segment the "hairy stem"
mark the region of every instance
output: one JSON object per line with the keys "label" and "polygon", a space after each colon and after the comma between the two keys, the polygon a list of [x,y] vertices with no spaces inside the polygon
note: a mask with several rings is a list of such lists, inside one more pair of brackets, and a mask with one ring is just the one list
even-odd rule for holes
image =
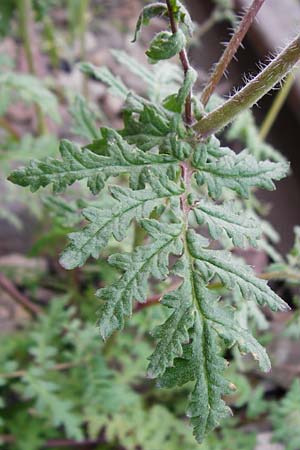
{"label": "hairy stem", "polygon": [[204,117],[194,125],[194,129],[204,138],[218,131],[234,120],[237,115],[244,110],[251,107],[256,103],[267,93],[290,72],[300,59],[300,36],[297,36],[271,63],[254,78],[242,89],[221,106]]}
{"label": "hairy stem", "polygon": [[[30,31],[33,27],[33,23],[32,16],[33,18],[32,4],[31,0],[18,0],[19,21],[20,25],[20,33],[23,43],[29,72],[35,76],[37,75],[35,66],[33,53],[32,46],[32,36],[30,35]],[[47,128],[44,115],[39,105],[36,104],[35,107],[37,120],[38,134],[44,134],[47,132]]]}
{"label": "hairy stem", "polygon": [[[188,125],[191,125],[193,121],[192,112],[192,95],[190,91],[186,99],[185,106],[185,120]],[[177,24],[174,15],[170,0],[166,0],[172,33],[175,34],[178,30]],[[190,67],[190,65],[187,54],[186,49],[184,49],[180,51],[179,56],[183,69],[185,77]]]}
{"label": "hairy stem", "polygon": [[259,10],[262,6],[265,0],[253,0],[253,1],[247,12],[240,23],[238,28],[232,37],[221,57],[214,69],[202,93],[201,98],[201,103],[205,106],[225,72],[231,61],[238,49],[246,34],[254,20]]}
{"label": "hairy stem", "polygon": [[263,141],[266,137],[274,124],[281,109],[286,100],[293,85],[294,81],[294,72],[290,73],[285,82],[283,87],[276,96],[274,101],[265,119],[262,124],[259,135]]}

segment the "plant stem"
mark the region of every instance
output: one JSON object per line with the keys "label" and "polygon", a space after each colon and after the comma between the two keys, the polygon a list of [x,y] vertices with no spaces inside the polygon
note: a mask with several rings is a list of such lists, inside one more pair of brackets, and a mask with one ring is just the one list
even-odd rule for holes
{"label": "plant stem", "polygon": [[13,299],[34,317],[38,315],[42,312],[41,308],[30,301],[25,295],[20,292],[19,291],[9,279],[2,273],[0,273],[0,288],[1,288],[9,294],[12,299]]}
{"label": "plant stem", "polygon": [[[192,112],[192,95],[190,91],[186,99],[185,106],[185,120],[188,125],[191,125],[193,121]],[[166,0],[172,33],[175,34],[178,30],[177,24],[174,15],[170,0]],[[185,77],[190,67],[190,65],[187,54],[186,49],[184,49],[180,51],[179,56],[183,69]]]}
{"label": "plant stem", "polygon": [[218,131],[234,120],[237,115],[244,110],[251,107],[256,103],[267,93],[290,72],[292,68],[296,65],[300,58],[300,36],[297,36],[271,63],[254,78],[242,89],[221,106],[198,121],[194,126],[194,130],[200,134],[204,138]]}
{"label": "plant stem", "polygon": [[216,65],[202,93],[201,97],[201,101],[204,107],[206,105],[214,90],[224,74],[231,61],[233,57],[237,51],[246,34],[254,20],[259,10],[262,6],[265,0],[253,0],[253,1],[247,12],[240,23],[238,28],[232,37],[227,46],[220,59]]}
{"label": "plant stem", "polygon": [[274,101],[265,119],[262,124],[259,134],[262,140],[265,140],[267,136],[275,122],[278,115],[284,103],[287,98],[292,87],[294,82],[294,72],[291,72],[287,78],[282,88],[276,96]]}
{"label": "plant stem", "polygon": [[177,281],[173,283],[168,287],[167,287],[165,291],[161,293],[153,295],[153,296],[147,298],[147,300],[143,303],[137,303],[134,309],[134,313],[136,313],[140,311],[153,305],[158,304],[166,293],[177,289],[181,283]]}
{"label": "plant stem", "polygon": [[[33,18],[32,4],[31,0],[18,0],[19,19],[20,27],[20,34],[23,41],[24,48],[29,71],[32,75],[37,76],[34,60],[32,46],[31,47],[32,39],[29,31],[33,29],[33,23],[32,16]],[[39,105],[36,104],[35,107],[38,125],[37,126],[39,135],[47,133],[47,128],[44,115]]]}

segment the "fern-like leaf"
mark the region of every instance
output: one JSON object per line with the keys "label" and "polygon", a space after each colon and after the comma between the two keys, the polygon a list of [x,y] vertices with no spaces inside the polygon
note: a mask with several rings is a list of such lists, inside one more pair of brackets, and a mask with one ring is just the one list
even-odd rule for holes
{"label": "fern-like leaf", "polygon": [[196,174],[196,181],[200,186],[206,184],[208,188],[209,194],[212,198],[220,198],[223,188],[231,189],[243,197],[248,198],[249,194],[249,189],[255,186],[269,190],[276,189],[272,180],[279,180],[287,174],[290,166],[286,163],[275,163],[268,161],[263,161],[259,162],[245,151],[237,155],[233,153],[222,158],[216,161],[207,162],[199,161],[194,162],[195,166],[199,169]]}
{"label": "fern-like leaf", "polygon": [[163,374],[167,367],[173,366],[173,360],[177,357],[182,356],[183,350],[182,344],[188,343],[189,339],[189,335],[188,331],[192,326],[194,322],[194,318],[191,299],[192,298],[191,287],[188,282],[183,282],[181,286],[175,291],[164,296],[161,303],[171,309],[172,313],[166,321],[155,329],[152,334],[158,342],[155,350],[149,359],[148,374],[149,378],[155,378]]}
{"label": "fern-like leaf", "polygon": [[285,310],[289,307],[281,298],[270,289],[265,280],[259,279],[252,273],[249,267],[237,262],[229,252],[209,250],[204,248],[208,243],[193,231],[190,230],[187,237],[190,254],[196,259],[196,268],[202,275],[206,282],[210,281],[216,274],[223,284],[230,289],[238,288],[244,298],[253,298],[261,305],[267,305],[273,310]]}
{"label": "fern-like leaf", "polygon": [[147,281],[150,275],[158,279],[163,279],[167,277],[169,272],[169,253],[178,254],[182,251],[182,243],[179,237],[181,230],[180,225],[173,225],[161,224],[155,220],[144,219],[140,223],[152,238],[154,242],[148,245],[142,247],[138,247],[132,254],[117,254],[110,257],[109,262],[121,270],[125,271],[123,276],[115,283],[98,291],[97,295],[103,302],[100,308],[99,317],[99,323],[101,336],[105,339],[111,335],[116,329],[122,329],[124,325],[124,316],[130,316],[132,312],[132,304],[133,300],[144,302],[147,296]]}
{"label": "fern-like leaf", "polygon": [[151,187],[141,190],[134,191],[128,188],[113,186],[110,187],[111,199],[109,208],[105,208],[89,207],[83,210],[82,214],[90,223],[83,231],[69,234],[69,238],[71,242],[62,255],[60,259],[61,264],[67,269],[72,269],[76,267],[81,267],[90,255],[98,259],[101,249],[107,245],[107,242],[111,235],[120,242],[126,236],[127,230],[133,219],[139,220],[148,217],[155,207],[159,206],[165,199],[182,195],[183,191],[178,185],[170,181],[165,182],[162,177],[150,176]]}
{"label": "fern-like leaf", "polygon": [[244,248],[249,244],[255,247],[257,239],[260,237],[260,230],[259,225],[254,218],[237,209],[234,203],[219,205],[207,202],[208,201],[200,201],[193,210],[197,221],[199,225],[207,224],[210,235],[214,239],[219,239],[222,234],[223,234],[232,239],[232,241],[235,246]]}
{"label": "fern-like leaf", "polygon": [[100,155],[86,148],[82,149],[77,145],[65,140],[61,142],[60,151],[63,160],[57,160],[52,158],[48,158],[43,161],[32,161],[29,166],[15,171],[10,175],[9,180],[22,186],[29,186],[33,192],[52,183],[54,192],[61,192],[68,186],[79,180],[87,179],[89,188],[95,195],[104,185],[106,180],[111,176],[116,176],[123,173],[129,173],[134,179],[138,179],[152,167],[162,168],[167,169],[171,164],[176,162],[175,158],[167,155],[146,154],[137,148],[130,147],[122,137],[116,132],[110,129],[103,129],[102,133],[105,137],[98,143]]}

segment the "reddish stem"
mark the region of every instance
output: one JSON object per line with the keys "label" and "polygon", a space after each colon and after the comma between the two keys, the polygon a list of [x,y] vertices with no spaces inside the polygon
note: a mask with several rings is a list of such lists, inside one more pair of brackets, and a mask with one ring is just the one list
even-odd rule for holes
{"label": "reddish stem", "polygon": [[134,312],[138,312],[146,308],[159,303],[161,299],[166,293],[174,290],[180,285],[180,281],[179,281],[172,283],[163,293],[157,294],[156,294],[150,297],[143,303],[137,303],[134,309]]}
{"label": "reddish stem", "polygon": [[254,0],[240,23],[238,28],[232,37],[221,57],[214,69],[208,81],[206,86],[203,91],[201,97],[201,101],[204,107],[206,105],[214,90],[224,74],[231,61],[233,57],[237,51],[246,34],[254,20],[258,12],[262,6],[265,0]]}
{"label": "reddish stem", "polygon": [[[191,125],[193,121],[192,116],[192,98],[191,93],[190,91],[186,99],[185,106],[185,118],[187,125]],[[175,34],[178,30],[177,24],[174,16],[172,7],[169,0],[166,0],[172,33]],[[187,73],[190,67],[190,66],[186,50],[184,49],[179,52],[179,56],[183,69],[185,77]]]}

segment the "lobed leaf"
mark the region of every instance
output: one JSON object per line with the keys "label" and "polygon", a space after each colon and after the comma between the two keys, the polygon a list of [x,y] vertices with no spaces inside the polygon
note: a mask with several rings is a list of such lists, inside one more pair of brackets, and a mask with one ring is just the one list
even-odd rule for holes
{"label": "lobed leaf", "polygon": [[119,133],[125,138],[128,143],[137,145],[141,150],[146,151],[163,144],[167,135],[170,133],[170,122],[168,118],[160,109],[153,105],[147,105],[146,103],[137,118],[136,110],[129,108],[125,109],[124,114],[124,129]]}
{"label": "lobed leaf", "polygon": [[209,195],[213,198],[220,198],[223,188],[231,189],[243,197],[248,198],[250,188],[255,186],[269,190],[276,189],[273,180],[279,180],[286,175],[289,169],[289,165],[285,163],[275,163],[268,161],[262,161],[258,162],[253,156],[244,151],[237,155],[233,154],[222,157],[216,161],[209,162],[197,161],[194,158],[193,164],[198,170],[195,176],[197,182],[200,186],[207,184]]}
{"label": "lobed leaf", "polygon": [[180,239],[181,225],[175,225],[161,224],[154,220],[145,219],[140,222],[143,227],[153,239],[152,243],[143,247],[139,247],[131,254],[117,254],[110,257],[109,262],[125,272],[120,279],[112,285],[99,290],[96,295],[102,300],[99,315],[99,323],[100,333],[103,339],[108,338],[115,330],[124,328],[124,316],[130,316],[132,312],[132,306],[133,300],[145,302],[147,294],[147,281],[150,275],[158,279],[163,279],[167,277],[169,272],[169,253],[179,255],[182,250],[182,243]]}
{"label": "lobed leaf", "polygon": [[[166,170],[177,160],[168,155],[146,154],[137,148],[133,148],[115,131],[111,129],[102,129],[103,139],[97,142],[95,150],[91,151],[86,148],[82,149],[77,145],[69,141],[64,140],[61,142],[60,149],[62,160],[57,160],[53,158],[47,158],[41,161],[33,160],[27,167],[16,170],[10,175],[9,180],[16,184],[23,186],[30,186],[32,192],[33,192],[52,183],[54,192],[60,192],[64,190],[66,186],[83,179],[87,179],[90,190],[95,194],[101,190],[110,176],[115,176],[125,173],[129,173],[134,181],[138,180],[152,168]],[[100,154],[94,153],[98,147]]]}
{"label": "lobed leaf", "polygon": [[172,313],[164,323],[153,330],[152,334],[158,342],[155,350],[149,359],[150,360],[147,371],[149,378],[155,378],[161,375],[165,372],[166,368],[172,366],[175,358],[183,355],[183,345],[189,342],[189,334],[188,330],[193,326],[194,320],[194,316],[192,310],[192,295],[190,283],[184,281],[178,289],[164,296],[161,303],[171,309]]}
{"label": "lobed leaf", "polygon": [[189,250],[191,254],[196,261],[196,268],[202,275],[207,283],[213,276],[217,275],[225,286],[231,289],[238,288],[244,298],[253,298],[261,305],[267,305],[273,310],[285,310],[289,308],[287,304],[276,294],[269,287],[266,281],[255,277],[249,267],[236,261],[229,252],[204,249],[201,241],[196,233],[192,230],[189,230],[187,237]]}
{"label": "lobed leaf", "polygon": [[81,231],[69,234],[70,243],[61,256],[60,262],[64,268],[69,269],[83,266],[87,258],[91,256],[97,259],[102,249],[107,246],[108,241],[112,234],[117,241],[123,240],[126,235],[129,226],[133,219],[138,220],[148,217],[154,208],[162,204],[163,199],[182,195],[182,189],[176,184],[161,177],[151,176],[149,181],[151,186],[145,189],[134,191],[128,188],[117,186],[111,186],[109,189],[112,197],[109,208],[105,208],[89,207],[83,210],[82,215],[90,222],[88,226]]}
{"label": "lobed leaf", "polygon": [[194,214],[199,225],[206,224],[210,234],[213,239],[220,239],[224,234],[231,238],[233,243],[235,246],[244,248],[249,244],[255,247],[257,239],[260,237],[261,231],[258,223],[254,218],[243,211],[238,211],[235,207],[233,203],[218,205],[206,201],[202,201],[197,204],[193,210]]}
{"label": "lobed leaf", "polygon": [[[236,342],[243,351],[251,352],[255,358],[259,360],[260,365],[263,370],[270,370],[270,361],[265,351],[257,341],[245,330],[236,325],[231,312],[221,307],[217,304],[218,299],[206,288],[200,274],[195,271],[192,261],[183,264],[183,273],[185,290],[180,302],[177,294],[173,303],[175,310],[168,320],[181,312],[183,302],[190,310],[192,302],[193,312],[185,315],[195,320],[187,322],[187,329],[176,323],[177,329],[172,331],[165,332],[159,331],[159,343],[157,349],[161,349],[161,359],[156,355],[157,366],[156,373],[160,373],[159,384],[162,387],[180,386],[190,381],[194,382],[194,388],[191,394],[187,413],[191,420],[194,430],[194,434],[198,442],[202,442],[205,436],[218,425],[223,418],[230,414],[230,410],[221,397],[232,390],[231,384],[224,378],[223,373],[226,367],[226,362],[219,354],[217,339],[219,335],[229,347]],[[168,348],[171,355],[164,354]],[[182,334],[175,335],[181,331]]]}

